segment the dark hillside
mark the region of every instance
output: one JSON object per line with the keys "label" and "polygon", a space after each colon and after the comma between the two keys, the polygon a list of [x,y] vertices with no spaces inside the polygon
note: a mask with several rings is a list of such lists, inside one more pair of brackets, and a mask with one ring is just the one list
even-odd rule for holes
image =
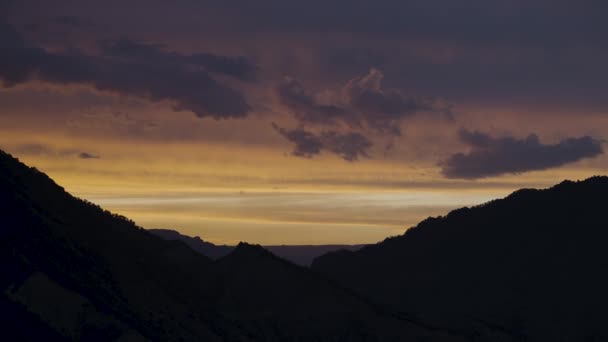
{"label": "dark hillside", "polygon": [[77,340],[81,341],[144,340],[167,341],[364,341],[438,340],[455,341],[462,339],[442,331],[432,331],[356,296],[315,273],[278,258],[261,248],[243,244],[216,263],[178,241],[166,241],[138,227],[128,219],[113,214],[85,201],[72,197],[43,173],[26,166],[7,154],[0,152],[0,206],[3,210],[0,225],[0,283],[0,314],[11,319],[2,321],[4,336],[11,340]]}
{"label": "dark hillside", "polygon": [[543,190],[526,189],[517,191],[506,198],[475,207],[458,209],[443,217],[427,219],[401,236],[390,238],[379,244],[367,247],[357,252],[330,253],[315,260],[312,268],[356,289],[359,293],[404,311],[411,312],[444,326],[456,326],[467,330],[473,322],[480,322],[504,331],[514,338],[532,340],[607,340],[608,334],[604,324],[608,321],[608,295],[605,290],[608,286],[608,220],[606,200],[608,196],[608,177],[594,177],[580,182],[566,181],[549,189]]}

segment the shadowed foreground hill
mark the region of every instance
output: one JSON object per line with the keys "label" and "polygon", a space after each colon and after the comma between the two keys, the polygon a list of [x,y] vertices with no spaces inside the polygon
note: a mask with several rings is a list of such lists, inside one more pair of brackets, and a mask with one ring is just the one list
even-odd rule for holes
{"label": "shadowed foreground hill", "polygon": [[443,326],[471,331],[471,324],[481,322],[505,333],[517,340],[540,341],[608,341],[608,220],[608,177],[594,177],[580,182],[566,181],[547,190],[520,190],[503,199],[475,207],[458,209],[443,217],[427,219],[404,234],[364,248],[357,252],[336,252],[320,257],[313,262],[313,269],[326,274],[355,289],[359,293]]}
{"label": "shadowed foreground hill", "polygon": [[3,210],[0,225],[0,312],[0,340],[56,341],[61,340],[101,341],[119,340],[124,341],[154,340],[159,341],[344,341],[461,340],[436,330],[432,331],[368,302],[312,272],[271,255],[260,247],[242,244],[221,260],[213,261],[178,241],[166,241],[138,227],[126,218],[112,214],[94,205],[71,196],[45,175],[0,151],[0,206]]}
{"label": "shadowed foreground hill", "polygon": [[[310,266],[313,260],[317,257],[332,251],[345,250],[351,250],[355,252],[366,245],[268,245],[263,248],[278,256],[301,266]],[[228,255],[234,248],[234,246],[222,245],[217,245],[203,240],[199,237],[191,237],[170,229],[148,229],[148,231],[167,240],[175,240],[182,241],[196,251],[215,260]]]}

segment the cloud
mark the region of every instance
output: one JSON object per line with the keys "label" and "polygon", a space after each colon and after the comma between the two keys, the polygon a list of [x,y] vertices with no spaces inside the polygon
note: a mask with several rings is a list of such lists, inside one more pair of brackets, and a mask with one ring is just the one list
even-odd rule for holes
{"label": "cloud", "polygon": [[287,130],[287,129],[280,127],[274,123],[272,125],[275,130],[289,141],[295,144],[294,150],[291,152],[295,156],[309,158],[320,153],[323,147],[323,144],[320,137],[310,132],[300,129]]}
{"label": "cloud", "polygon": [[320,154],[322,150],[326,150],[330,152],[338,155],[345,160],[351,162],[356,161],[361,157],[365,157],[369,158],[368,149],[372,147],[372,142],[360,133],[352,132],[343,134],[333,131],[324,131],[318,134],[307,131],[302,128],[291,129],[286,129],[274,123],[272,125],[276,131],[289,141],[295,145],[291,155],[307,158],[311,158],[316,155]]}
{"label": "cloud", "polygon": [[459,153],[453,155],[441,164],[442,168],[442,174],[447,178],[474,179],[507,174],[515,174],[529,171],[549,169],[578,161],[585,158],[595,157],[603,153],[602,142],[588,136],[577,138],[567,138],[556,144],[542,144],[537,135],[533,134],[521,140],[511,137],[494,138],[478,131],[472,132],[464,129],[459,132],[461,141],[471,146],[471,150],[467,154]]}
{"label": "cloud", "polygon": [[608,7],[604,1],[596,0],[574,2],[563,0],[538,0],[532,1],[518,0],[501,2],[480,0],[472,0],[457,3],[447,0],[405,1],[385,0],[350,2],[313,0],[295,4],[277,0],[254,2],[239,0],[228,3],[208,0],[198,4],[217,17],[227,17],[235,20],[222,24],[246,31],[263,32],[271,31],[302,34],[306,33],[326,36],[330,33],[342,33],[350,36],[363,37],[369,35],[378,36],[384,39],[398,37],[406,44],[415,39],[448,43],[457,42],[464,45],[537,44],[548,46],[576,41],[600,40],[607,31],[608,26],[603,15]]}
{"label": "cloud", "polygon": [[[39,24],[47,14],[51,18],[67,14],[98,24],[96,28],[67,37],[63,31],[37,33],[44,41],[56,44],[87,44],[91,41],[128,33],[153,41],[158,38],[194,47],[207,46],[211,49],[228,48],[238,54],[255,53],[266,74],[260,76],[305,74],[310,79],[335,82],[360,73],[372,66],[381,67],[396,87],[449,99],[455,103],[483,103],[487,105],[542,105],[563,109],[565,105],[607,109],[606,84],[608,69],[604,67],[608,49],[605,38],[608,33],[608,22],[605,18],[608,2],[596,0],[583,1],[543,0],[486,1],[482,0],[459,1],[447,0],[411,1],[380,0],[359,2],[311,0],[297,4],[276,0],[257,2],[238,0],[226,2],[211,0],[148,1],[143,12],[141,1],[108,0],[101,3],[89,1],[69,1],[17,0],[11,10],[1,11],[20,27],[34,20]],[[115,14],[118,7],[121,15]]]}
{"label": "cloud", "polygon": [[56,153],[56,151],[48,146],[43,144],[35,143],[31,143],[27,144],[22,144],[14,147],[12,150],[14,153],[28,155],[51,155]]}
{"label": "cloud", "polygon": [[118,58],[110,56],[96,56],[86,55],[76,51],[53,52],[28,44],[12,27],[0,24],[0,78],[5,88],[32,80],[37,80],[62,85],[75,84],[90,85],[101,91],[107,91],[123,95],[139,97],[152,101],[171,101],[176,111],[191,111],[199,117],[211,117],[217,119],[246,117],[251,109],[242,93],[218,82],[205,70],[194,68],[182,61],[180,55],[175,54],[176,61],[157,58],[147,59],[142,56],[132,56],[128,58]]}
{"label": "cloud", "polygon": [[93,24],[75,16],[61,15],[62,16],[57,16],[52,19],[53,22],[60,25],[73,27],[78,29],[82,28],[91,27],[95,26]]}
{"label": "cloud", "polygon": [[98,155],[91,154],[86,152],[82,152],[77,156],[81,159],[100,159],[100,156]]}
{"label": "cloud", "polygon": [[210,72],[227,75],[243,81],[254,81],[259,68],[247,58],[243,56],[225,56],[208,53],[182,54],[172,51],[166,51],[164,46],[160,45],[141,43],[128,39],[119,39],[121,40],[106,41],[102,43],[103,53],[107,56],[122,58],[129,60],[144,60],[150,62],[183,65],[183,66],[198,67]]}
{"label": "cloud", "polygon": [[9,150],[13,153],[17,155],[47,156],[54,157],[77,157],[81,159],[99,159],[102,157],[100,155],[74,149],[58,149],[54,147],[44,144],[40,143],[27,143],[8,147],[7,150]]}
{"label": "cloud", "polygon": [[330,131],[321,133],[321,139],[324,143],[324,147],[331,152],[337,154],[347,161],[354,161],[358,160],[360,156],[370,158],[367,150],[373,146],[372,142],[360,133],[352,132],[341,134],[334,131]]}
{"label": "cloud", "polygon": [[[288,140],[295,144],[293,155],[310,158],[324,149],[340,156],[347,161],[355,161],[362,157],[370,157],[367,151],[373,144],[366,136],[359,132],[371,132],[378,136],[388,137],[391,141],[386,145],[388,150],[393,143],[392,138],[401,136],[401,125],[403,121],[412,116],[423,112],[437,114],[442,117],[451,117],[451,107],[433,99],[426,99],[410,96],[397,89],[384,89],[382,82],[384,75],[378,69],[372,68],[366,75],[352,79],[339,89],[326,97],[325,101],[307,91],[299,81],[289,78],[275,88],[279,103],[286,107],[298,122],[301,128],[289,130],[275,126],[276,130]],[[315,134],[304,129],[306,125],[315,127],[319,134]]]}
{"label": "cloud", "polygon": [[301,83],[294,79],[288,78],[276,88],[276,93],[280,103],[291,110],[296,119],[303,123],[308,123],[326,125],[334,125],[340,120],[346,120],[348,114],[347,110],[335,105],[327,105],[319,103],[314,97],[305,90]]}
{"label": "cloud", "polygon": [[434,101],[408,96],[401,91],[396,89],[385,89],[382,87],[383,73],[377,69],[372,68],[367,75],[353,79],[346,85],[345,90],[347,94],[350,106],[354,111],[359,112],[368,126],[380,132],[396,135],[401,135],[399,126],[402,120],[415,114],[424,111],[431,112],[435,110],[436,105]]}
{"label": "cloud", "polygon": [[397,89],[385,89],[382,85],[383,73],[373,67],[366,75],[352,79],[341,89],[335,93],[338,100],[331,104],[323,104],[308,92],[304,88],[297,80],[288,79],[276,88],[276,93],[280,103],[289,109],[297,120],[302,124],[334,125],[341,123],[347,126],[370,129],[375,132],[396,136],[401,134],[400,124],[407,118],[422,112],[439,113],[445,116],[451,116],[450,107],[434,99],[426,99],[410,96]]}

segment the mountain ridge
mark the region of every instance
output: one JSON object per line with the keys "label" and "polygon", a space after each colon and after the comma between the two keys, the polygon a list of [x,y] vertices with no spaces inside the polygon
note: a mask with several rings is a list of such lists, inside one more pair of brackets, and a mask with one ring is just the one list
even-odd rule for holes
{"label": "mountain ridge", "polygon": [[226,341],[298,341],[311,340],[392,341],[429,339],[461,342],[464,338],[445,331],[432,331],[415,322],[405,320],[335,284],[333,280],[279,258],[257,246],[242,244],[226,257],[216,261],[199,254],[181,241],[166,241],[137,226],[127,218],[108,212],[93,204],[70,195],[47,176],[33,168],[28,167],[4,152],[0,152],[0,207],[5,208],[0,223],[0,266],[4,271],[0,275],[0,303],[3,314],[19,317],[34,317],[27,321],[42,336],[32,335],[16,327],[4,327],[9,339],[105,341],[120,339],[177,341],[182,340]]}
{"label": "mountain ridge", "polygon": [[[264,245],[262,247],[280,257],[302,266],[310,266],[314,258],[331,251],[340,250],[357,250],[367,245],[335,245]],[[236,248],[236,246],[224,245],[217,245],[206,241],[197,236],[192,237],[187,235],[182,234],[175,230],[167,229],[146,229],[150,232],[167,240],[177,240],[182,241],[196,251],[212,259],[216,260],[227,255]]]}
{"label": "mountain ridge", "polygon": [[[608,320],[608,316],[601,308],[608,303],[608,295],[601,289],[608,285],[608,253],[605,248],[608,238],[604,200],[608,195],[608,176],[595,176],[581,181],[564,181],[547,189],[521,189],[505,197],[476,206],[457,209],[444,216],[428,218],[399,236],[388,238],[379,244],[367,246],[356,252],[332,252],[314,260],[311,268],[349,286],[359,293],[399,310],[412,313],[428,322],[470,331],[473,320],[502,329],[514,339],[526,339],[535,341],[556,340],[606,339],[608,335],[599,322]],[[463,317],[470,317],[470,322],[457,321]]]}
{"label": "mountain ridge", "polygon": [[[73,197],[43,173],[0,151],[0,205],[4,210],[0,223],[0,290],[0,312],[23,322],[1,321],[0,326],[12,339],[63,340],[168,340],[245,341],[263,340],[436,341],[553,341],[606,340],[608,269],[608,225],[604,201],[608,194],[608,177],[598,176],[582,181],[564,181],[548,189],[521,189],[503,198],[472,207],[456,209],[444,216],[426,219],[401,235],[355,251],[335,251],[316,258],[311,268],[298,266],[257,245],[241,243],[225,256],[213,261],[180,241],[167,241],[135,225],[130,219],[109,212],[91,203]],[[37,330],[22,331],[24,323]]]}

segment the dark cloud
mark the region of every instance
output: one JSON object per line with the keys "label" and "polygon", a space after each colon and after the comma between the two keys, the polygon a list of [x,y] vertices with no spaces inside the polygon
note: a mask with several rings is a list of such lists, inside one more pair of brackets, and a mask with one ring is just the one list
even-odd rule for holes
{"label": "dark cloud", "polygon": [[14,146],[10,146],[7,150],[9,150],[13,153],[17,155],[32,155],[39,156],[62,157],[77,157],[81,159],[99,159],[101,158],[98,154],[94,154],[89,152],[80,151],[75,149],[57,149],[51,146],[39,143],[29,143],[27,144],[22,144]]}
{"label": "dark cloud", "polygon": [[303,129],[298,129],[288,130],[277,125],[274,122],[272,125],[274,129],[286,139],[295,144],[292,154],[299,157],[311,158],[315,155],[319,154],[324,147],[320,137]]}
{"label": "dark cloud", "polygon": [[82,152],[77,156],[81,159],[100,159],[100,156],[85,152]]}
{"label": "dark cloud", "polygon": [[367,150],[373,146],[372,142],[360,133],[352,132],[341,134],[334,131],[329,131],[321,133],[321,139],[325,148],[331,152],[340,156],[345,160],[350,161],[354,161],[358,160],[360,156],[369,158],[370,157]]}
{"label": "dark cloud", "polygon": [[401,135],[399,126],[402,120],[419,112],[435,110],[435,106],[434,101],[408,96],[402,92],[396,89],[383,89],[382,84],[382,80],[384,76],[378,69],[372,68],[367,75],[353,79],[345,87],[352,110],[359,112],[368,126],[378,131],[395,135]]}
{"label": "dark cloud", "polygon": [[474,43],[528,43],[557,44],[572,40],[600,38],[608,27],[603,15],[608,8],[603,0],[584,0],[575,2],[570,0],[519,0],[498,2],[481,0],[472,0],[455,2],[448,0],[419,0],[407,1],[393,0],[359,1],[339,0],[331,1],[313,0],[295,4],[277,0],[270,0],[259,3],[253,3],[246,0],[238,0],[228,3],[205,0],[200,4],[218,16],[237,16],[236,27],[256,31],[279,31],[295,33],[308,32],[322,34],[329,32],[342,32],[351,35],[372,34],[386,36],[411,37],[444,41]]}
{"label": "dark cloud", "polygon": [[123,59],[104,56],[89,56],[76,51],[52,52],[29,44],[12,27],[0,24],[0,78],[6,87],[33,80],[38,80],[58,84],[80,84],[91,85],[99,90],[143,98],[153,101],[171,101],[177,111],[191,111],[200,117],[212,117],[216,119],[246,117],[251,107],[240,92],[218,82],[204,70],[194,69],[187,65],[154,59],[150,60],[138,58]]}
{"label": "dark cloud", "polygon": [[[309,72],[312,79],[335,81],[360,73],[372,66],[381,67],[390,77],[390,86],[448,99],[452,102],[513,106],[517,105],[582,106],[604,109],[608,107],[606,80],[608,73],[605,62],[608,57],[608,21],[606,17],[608,2],[600,0],[517,0],[509,1],[395,0],[331,1],[311,0],[296,4],[278,0],[252,2],[247,0],[221,1],[212,0],[142,1],[107,0],[102,3],[91,1],[68,1],[14,0],[14,22],[23,24],[36,18],[69,14],[99,24],[100,28],[89,31],[83,41],[127,33],[150,40],[178,41],[193,46],[225,46],[261,56],[260,62],[263,67],[279,74],[302,75],[298,72]],[[56,36],[47,40],[53,43],[65,43],[66,37]],[[287,58],[296,55],[300,62]],[[319,61],[312,60],[309,56],[319,56]]]}
{"label": "dark cloud", "polygon": [[[382,70],[391,76],[392,86],[448,99],[453,102],[508,106],[545,106],[551,108],[585,108],[605,110],[608,106],[606,94],[608,73],[605,62],[608,57],[608,42],[605,38],[608,34],[608,2],[599,0],[568,1],[564,0],[466,1],[433,0],[421,1],[380,0],[351,2],[335,1],[309,1],[295,6],[272,1],[230,9],[222,8],[225,12],[247,13],[239,23],[250,29],[268,32],[289,32],[314,40],[322,62],[330,61],[331,68],[324,67],[325,77],[344,75],[344,68],[350,65],[382,66]],[[334,46],[353,46],[349,55],[332,59]],[[375,56],[357,55],[355,49],[376,51]],[[333,37],[341,35],[343,39],[326,41],[323,37]]]}
{"label": "dark cloud", "polygon": [[280,103],[290,111],[302,127],[309,125],[315,126],[321,133],[315,134],[302,128],[287,130],[275,125],[275,129],[288,140],[296,145],[292,154],[309,158],[320,153],[323,149],[336,154],[348,161],[354,161],[362,157],[370,157],[367,152],[373,144],[367,137],[355,131],[370,131],[392,138],[401,135],[401,125],[404,120],[418,113],[424,112],[451,116],[450,107],[435,100],[409,96],[397,89],[387,89],[382,86],[383,73],[372,67],[366,75],[352,79],[343,87],[336,91],[323,102],[316,96],[310,93],[296,80],[288,78],[275,89]]}
{"label": "dark cloud", "polygon": [[242,56],[231,57],[207,53],[185,54],[181,54],[171,51],[166,51],[162,45],[148,44],[136,42],[128,39],[120,39],[122,40],[107,41],[102,43],[104,54],[108,56],[123,58],[130,60],[143,60],[148,62],[176,64],[186,66],[203,68],[207,71],[227,75],[245,81],[251,81],[255,80],[258,69],[256,65],[246,57]]}
{"label": "dark cloud", "polygon": [[52,21],[57,24],[61,25],[68,26],[79,29],[80,28],[91,27],[95,26],[93,24],[80,18],[75,16],[61,15],[62,16],[58,16],[54,17]]}
{"label": "dark cloud", "polygon": [[360,133],[352,132],[343,134],[333,131],[324,131],[318,134],[313,133],[302,128],[290,129],[286,129],[273,123],[273,128],[286,139],[295,145],[291,155],[307,158],[311,158],[325,150],[338,155],[345,160],[351,162],[356,161],[361,157],[365,157],[369,158],[368,149],[372,147],[372,142]]}
{"label": "dark cloud", "polygon": [[49,155],[57,153],[55,150],[43,144],[35,143],[31,143],[29,144],[22,144],[17,146],[12,149],[13,152],[17,154],[32,155]]}
{"label": "dark cloud", "polygon": [[377,132],[397,136],[401,134],[400,127],[403,120],[417,113],[424,112],[432,112],[451,115],[450,107],[433,99],[426,99],[410,96],[397,89],[385,89],[382,85],[383,73],[373,67],[368,74],[353,79],[337,92],[338,101],[333,104],[321,104],[313,95],[309,94],[299,82],[293,79],[289,79],[277,87],[276,92],[280,102],[289,109],[300,123],[305,124],[309,123],[327,125],[334,125],[338,122],[342,122],[348,126],[365,127]]}
{"label": "dark cloud", "polygon": [[291,110],[293,114],[300,122],[327,125],[334,125],[340,120],[346,120],[349,114],[346,109],[333,105],[321,104],[310,94],[305,89],[297,80],[288,78],[276,88],[276,93],[280,103]]}
{"label": "dark cloud", "polygon": [[[29,79],[41,79],[49,82],[89,84],[97,88],[156,101],[167,100],[175,103],[175,109],[193,111],[200,117],[244,117],[251,110],[243,94],[236,89],[242,86],[257,93],[256,107],[276,113],[278,109],[266,104],[266,89],[255,89],[228,78],[245,81],[258,79],[260,88],[278,80],[276,75],[294,75],[299,78],[287,80],[274,89],[278,100],[306,132],[313,132],[310,141],[321,140],[320,132],[330,130],[345,135],[349,132],[361,132],[383,146],[377,139],[393,139],[386,146],[393,144],[410,117],[428,112],[450,115],[450,107],[434,99],[445,98],[463,108],[489,109],[489,116],[513,115],[513,120],[530,121],[507,112],[534,110],[539,116],[570,115],[569,109],[578,116],[595,115],[608,108],[607,85],[608,31],[607,2],[598,0],[569,1],[563,0],[466,1],[434,0],[323,1],[317,0],[294,3],[277,0],[258,2],[239,0],[225,2],[208,0],[144,1],[108,0],[100,4],[93,1],[71,1],[15,0],[7,20],[20,27],[34,20],[45,31],[45,24],[53,17],[66,25],[93,22],[99,26],[86,30],[73,30],[74,36],[67,37],[63,29],[56,32],[28,32],[28,38],[54,50],[42,50],[0,31],[0,80],[13,85]],[[81,46],[90,51],[90,42],[102,41],[101,56],[87,56],[74,51],[58,52],[57,46]],[[229,51],[235,57],[204,53],[181,53],[163,45],[148,44],[155,41],[172,42],[171,46],[186,46],[203,51]],[[19,41],[20,54],[6,48],[11,40]],[[139,39],[106,40],[126,34]]]}
{"label": "dark cloud", "polygon": [[[210,26],[223,31],[231,30],[241,34],[245,32],[258,34],[266,32],[283,32],[293,34],[309,33],[323,35],[330,33],[345,33],[351,36],[376,35],[387,37],[398,36],[404,38],[434,39],[442,41],[486,42],[541,43],[556,43],[574,40],[603,39],[607,26],[605,15],[608,6],[604,0],[523,0],[501,1],[473,0],[462,1],[440,0],[359,0],[354,2],[350,0],[311,0],[297,3],[278,0],[266,0],[262,2],[253,2],[246,0],[221,1],[211,0],[180,0],[169,2],[156,0],[142,1],[107,0],[103,3],[89,0],[77,1],[58,0],[51,2],[43,0],[17,0],[15,6],[37,13],[44,13],[52,10],[65,12],[66,8],[93,16],[110,12],[132,26],[134,21],[144,21],[143,14],[150,18],[149,23],[162,31],[167,25],[176,26],[182,24],[187,29],[191,29],[193,23]],[[116,13],[125,14],[120,18]],[[134,20],[134,14],[140,15]]]}
{"label": "dark cloud", "polygon": [[507,174],[514,174],[536,170],[542,170],[557,167],[583,159],[597,156],[603,153],[602,142],[588,136],[577,138],[567,138],[556,144],[542,144],[537,135],[532,134],[521,140],[511,137],[494,138],[480,132],[473,132],[466,130],[460,130],[460,137],[463,142],[471,146],[471,150],[467,154],[461,153],[454,154],[441,165],[443,175],[448,178],[474,179]]}

